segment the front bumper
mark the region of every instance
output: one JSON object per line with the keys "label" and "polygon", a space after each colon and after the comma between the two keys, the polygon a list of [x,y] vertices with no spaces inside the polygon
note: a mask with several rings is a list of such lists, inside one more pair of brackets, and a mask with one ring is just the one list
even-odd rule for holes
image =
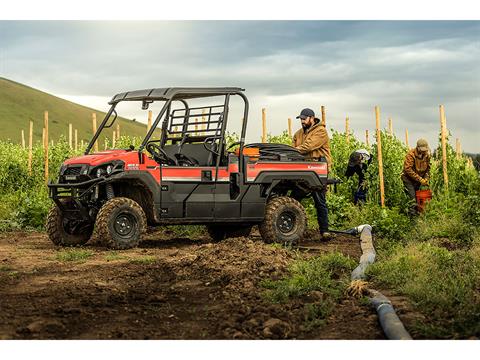
{"label": "front bumper", "polygon": [[96,189],[98,189],[97,185],[105,181],[104,177],[97,178],[77,183],[55,183],[49,182],[48,185],[50,198],[55,202],[66,218],[73,218],[78,219],[80,217],[85,220],[92,220],[89,211],[88,203]]}

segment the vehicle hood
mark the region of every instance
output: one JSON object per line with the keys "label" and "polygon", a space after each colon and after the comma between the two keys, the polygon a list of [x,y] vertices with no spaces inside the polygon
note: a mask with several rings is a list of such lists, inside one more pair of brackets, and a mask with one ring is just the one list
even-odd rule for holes
{"label": "vehicle hood", "polygon": [[91,166],[95,166],[116,160],[122,160],[126,162],[131,159],[138,158],[137,151],[117,150],[106,150],[104,151],[95,153],[71,158],[65,161],[63,165],[83,164],[87,164]]}

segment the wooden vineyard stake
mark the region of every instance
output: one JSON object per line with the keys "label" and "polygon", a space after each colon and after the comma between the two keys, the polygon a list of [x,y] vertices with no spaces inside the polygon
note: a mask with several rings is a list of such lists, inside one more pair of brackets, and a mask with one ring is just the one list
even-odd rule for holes
{"label": "wooden vineyard stake", "polygon": [[350,118],[346,117],[345,122],[345,131],[347,145],[349,142],[349,119]]}
{"label": "wooden vineyard stake", "polygon": [[368,148],[370,146],[369,139],[369,131],[367,130],[365,130],[366,144]]}
{"label": "wooden vineyard stake", "polygon": [[321,123],[322,125],[326,125],[326,117],[325,108],[322,104],[321,109]]}
{"label": "wooden vineyard stake", "polygon": [[408,150],[410,150],[409,142],[409,138],[408,129],[405,129],[405,143],[407,147]]}
{"label": "wooden vineyard stake", "polygon": [[43,126],[42,133],[42,147],[44,150],[45,146],[45,129]]}
{"label": "wooden vineyard stake", "polygon": [[120,140],[121,135],[120,130],[120,125],[121,124],[117,123],[116,130],[116,139],[119,140]]}
{"label": "wooden vineyard stake", "polygon": [[456,158],[459,159],[460,159],[461,155],[461,148],[459,138],[456,138]]}
{"label": "wooden vineyard stake", "polygon": [[73,148],[72,141],[73,143],[73,138],[72,134],[73,132],[73,128],[71,123],[69,123],[69,146],[71,150]]}
{"label": "wooden vineyard stake", "polygon": [[112,148],[114,149],[116,145],[116,132],[117,131],[113,130],[112,135]]}
{"label": "wooden vineyard stake", "polygon": [[149,132],[152,126],[152,112],[150,109],[148,112],[147,132],[147,133]]}
{"label": "wooden vineyard stake", "polygon": [[445,188],[448,192],[448,180],[447,165],[446,132],[446,119],[445,117],[444,106],[442,105],[439,106],[440,110],[440,114],[441,132],[442,157],[443,176],[444,180]]}
{"label": "wooden vineyard stake", "polygon": [[30,121],[29,124],[29,136],[28,155],[28,172],[31,177],[32,174],[32,167],[33,147],[33,121]]}
{"label": "wooden vineyard stake", "polygon": [[74,147],[75,153],[78,149],[78,131],[76,128],[74,131]]}
{"label": "wooden vineyard stake", "polygon": [[266,118],[266,109],[264,108],[262,108],[262,143],[266,143],[267,139],[267,135]]}
{"label": "wooden vineyard stake", "polygon": [[21,131],[21,138],[22,148],[25,149],[25,136],[23,128]]}
{"label": "wooden vineyard stake", "polygon": [[389,133],[392,137],[393,135],[393,123],[391,118],[388,119]]}
{"label": "wooden vineyard stake", "polygon": [[380,185],[381,206],[384,207],[385,205],[384,182],[383,171],[383,165],[382,150],[381,141],[380,118],[380,110],[378,106],[375,106],[376,128],[377,146],[379,175]]}
{"label": "wooden vineyard stake", "polygon": [[292,119],[290,118],[288,118],[288,134],[291,139],[292,137]]}
{"label": "wooden vineyard stake", "polygon": [[[92,129],[93,135],[95,135],[97,131],[96,113],[92,113]],[[95,140],[94,149],[95,150],[93,151],[98,152],[98,138],[96,142]]]}
{"label": "wooden vineyard stake", "polygon": [[472,169],[474,168],[473,160],[470,156],[469,158],[468,156],[467,161],[469,168],[473,168]]}
{"label": "wooden vineyard stake", "polygon": [[48,172],[49,168],[48,149],[49,146],[48,141],[48,111],[44,111],[44,129],[45,133],[44,140],[44,144],[45,168],[44,167],[45,182],[48,183],[48,178],[49,174]]}

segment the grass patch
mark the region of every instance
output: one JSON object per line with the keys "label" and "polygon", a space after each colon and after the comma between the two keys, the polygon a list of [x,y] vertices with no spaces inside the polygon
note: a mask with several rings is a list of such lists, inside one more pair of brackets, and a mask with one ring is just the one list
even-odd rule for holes
{"label": "grass patch", "polygon": [[8,272],[13,270],[14,269],[7,265],[1,265],[0,268],[0,272]]}
{"label": "grass patch", "polygon": [[480,204],[474,204],[470,207],[467,203],[467,199],[461,194],[448,194],[442,194],[432,200],[428,203],[426,212],[419,217],[416,225],[410,235],[412,240],[424,242],[433,239],[443,239],[447,246],[453,248],[470,247],[474,239],[478,234],[477,228],[480,217],[470,214],[476,210]]}
{"label": "grass patch", "polygon": [[290,268],[289,275],[281,280],[264,280],[261,285],[267,289],[264,295],[268,300],[277,303],[285,302],[292,299],[306,296],[313,292],[321,293],[323,296],[321,300],[305,305],[305,321],[308,329],[322,324],[324,319],[329,315],[334,306],[342,297],[349,282],[350,273],[356,265],[354,260],[338,252],[334,252],[305,260],[298,260],[293,263]]}
{"label": "grass patch", "polygon": [[130,263],[139,264],[143,264],[145,265],[154,263],[157,259],[155,256],[141,256],[143,257],[138,257],[130,259],[129,261]]}
{"label": "grass patch", "polygon": [[89,258],[94,254],[92,251],[83,249],[70,249],[66,250],[62,250],[57,253],[55,258],[59,261],[66,262],[81,262],[85,261]]}
{"label": "grass patch", "polygon": [[164,227],[164,231],[166,234],[170,234],[174,237],[181,238],[190,238],[194,239],[200,237],[206,236],[207,232],[205,226],[199,225],[170,225]]}
{"label": "grass patch", "polygon": [[128,260],[129,258],[127,256],[119,254],[119,253],[115,251],[111,251],[105,256],[105,260],[108,261],[109,261]]}
{"label": "grass patch", "polygon": [[388,256],[384,261],[374,264],[367,270],[369,280],[378,286],[385,286],[393,289],[398,293],[408,297],[416,308],[428,318],[428,324],[417,324],[415,331],[425,337],[432,338],[466,338],[480,334],[480,245],[476,245],[469,249],[451,251],[428,243],[412,243]]}

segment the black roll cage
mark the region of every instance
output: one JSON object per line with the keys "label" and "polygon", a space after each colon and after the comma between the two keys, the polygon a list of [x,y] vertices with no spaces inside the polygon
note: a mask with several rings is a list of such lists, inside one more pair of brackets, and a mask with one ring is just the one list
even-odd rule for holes
{"label": "black roll cage", "polygon": [[[139,101],[150,103],[157,101],[166,101],[138,149],[139,157],[145,147],[162,119],[163,117],[160,145],[163,149],[166,143],[168,135],[167,130],[169,118],[173,120],[172,116],[176,110],[172,114],[171,109],[171,104],[175,101],[180,101],[184,106],[185,115],[183,116],[186,124],[190,116],[190,111],[198,108],[190,108],[186,99],[213,97],[214,96],[225,96],[223,108],[220,133],[220,147],[217,151],[221,154],[224,150],[223,147],[228,119],[230,95],[238,95],[244,100],[244,114],[243,118],[239,144],[239,173],[245,173],[243,152],[248,118],[249,103],[247,98],[243,92],[245,90],[241,88],[235,88],[225,87],[223,88],[164,88],[132,91],[115,95],[109,103],[111,106],[105,117],[101,123],[86,149],[84,154],[87,155],[97,140],[103,129],[111,127],[114,123],[117,117],[115,109],[118,103],[125,101]],[[221,157],[218,155],[216,163],[216,175],[218,178],[218,169]],[[210,108],[209,119],[212,114],[212,108],[221,106],[207,106],[204,108]],[[107,123],[113,113],[114,119],[107,125]],[[181,132],[185,132],[187,125],[184,125]]]}

